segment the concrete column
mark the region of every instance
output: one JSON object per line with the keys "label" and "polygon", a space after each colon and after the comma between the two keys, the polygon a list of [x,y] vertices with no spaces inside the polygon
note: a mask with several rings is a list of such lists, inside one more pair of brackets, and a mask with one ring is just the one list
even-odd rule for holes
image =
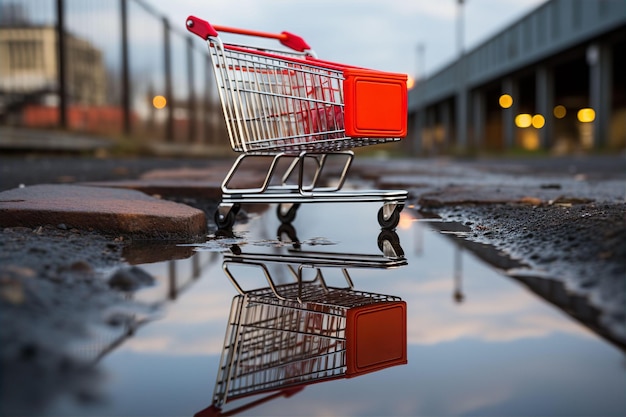
{"label": "concrete column", "polygon": [[456,143],[459,149],[467,149],[468,141],[468,93],[466,88],[462,87],[457,93],[455,98],[456,114],[455,118],[456,120]]}
{"label": "concrete column", "polygon": [[451,144],[451,132],[452,126],[450,102],[445,101],[440,104],[439,110],[441,113],[441,119],[443,127],[443,140],[441,144],[441,149],[445,151],[448,150]]}
{"label": "concrete column", "polygon": [[603,43],[598,43],[589,46],[587,50],[587,61],[590,67],[590,89],[589,93],[590,101],[590,107],[594,109],[596,115],[593,127],[594,139],[594,147],[600,147],[604,145],[608,142],[609,123],[611,118],[612,86],[613,81],[612,66],[612,52],[609,44]]}
{"label": "concrete column", "polygon": [[468,68],[467,56],[462,53],[456,64],[456,81],[455,110],[456,142],[458,149],[463,150],[467,149],[468,141],[468,109],[469,105],[468,100],[468,84],[467,79],[468,73],[465,68]]}
{"label": "concrete column", "polygon": [[540,148],[547,149],[553,144],[553,115],[552,115],[554,104],[554,88],[553,71],[543,63],[536,68],[536,83],[535,105],[537,113],[543,115],[545,119],[545,125],[539,131]]}
{"label": "concrete column", "polygon": [[434,132],[435,124],[435,113],[434,108],[428,106],[425,110],[425,135],[423,136],[424,140],[422,148],[426,154],[431,155],[435,152],[435,137]]}
{"label": "concrete column", "polygon": [[503,79],[501,94],[508,94],[512,96],[513,100],[512,106],[507,109],[502,109],[503,121],[503,131],[504,149],[512,149],[515,145],[516,134],[515,117],[518,113],[520,96],[518,90],[518,85],[511,77]]}
{"label": "concrete column", "polygon": [[469,144],[470,148],[480,148],[484,141],[485,131],[486,111],[485,94],[480,90],[475,90],[472,94],[472,125],[473,127],[471,144]]}
{"label": "concrete column", "polygon": [[423,149],[423,145],[422,141],[424,126],[424,118],[425,114],[424,109],[418,109],[413,115],[414,122],[413,125],[413,134],[411,138],[412,142],[412,153],[415,155],[419,155]]}

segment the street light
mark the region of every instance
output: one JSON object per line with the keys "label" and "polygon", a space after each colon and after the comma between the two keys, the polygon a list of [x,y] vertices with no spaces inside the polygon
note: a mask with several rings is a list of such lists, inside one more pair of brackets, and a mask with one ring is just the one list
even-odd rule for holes
{"label": "street light", "polygon": [[457,43],[458,55],[462,57],[464,50],[464,30],[463,7],[466,0],[457,0]]}
{"label": "street light", "polygon": [[419,42],[416,47],[416,55],[417,59],[416,72],[416,80],[421,80],[419,79],[425,78],[425,64],[424,57],[425,47],[425,43]]}

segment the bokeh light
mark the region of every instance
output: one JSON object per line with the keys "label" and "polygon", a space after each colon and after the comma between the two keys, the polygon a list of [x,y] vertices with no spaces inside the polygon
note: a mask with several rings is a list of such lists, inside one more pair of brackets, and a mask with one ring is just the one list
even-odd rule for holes
{"label": "bokeh light", "polygon": [[167,103],[167,101],[165,97],[161,95],[158,95],[154,97],[152,101],[153,106],[157,109],[161,109],[165,107]]}
{"label": "bokeh light", "polygon": [[545,119],[543,115],[539,114],[537,114],[532,117],[531,123],[533,127],[539,129],[545,126]]}
{"label": "bokeh light", "polygon": [[532,116],[529,114],[518,114],[515,118],[515,125],[520,128],[526,128],[531,126],[532,122]]}
{"label": "bokeh light", "polygon": [[583,123],[587,123],[592,122],[595,120],[595,111],[591,108],[583,108],[578,111],[577,116],[578,120]]}
{"label": "bokeh light", "polygon": [[538,150],[540,147],[540,141],[538,131],[534,129],[524,129],[521,134],[521,145],[525,150],[534,151]]}
{"label": "bokeh light", "polygon": [[415,84],[415,81],[413,77],[409,76],[408,75],[407,82],[407,89],[409,89],[409,90],[413,88]]}
{"label": "bokeh light", "polygon": [[567,112],[566,107],[562,105],[558,105],[554,107],[553,112],[554,116],[558,119],[562,119],[566,116]]}
{"label": "bokeh light", "polygon": [[401,213],[400,211],[400,219],[398,224],[398,228],[404,230],[409,230],[412,226],[413,222],[416,221],[415,217],[410,214],[410,213],[406,211],[402,211]]}
{"label": "bokeh light", "polygon": [[513,97],[508,94],[502,94],[499,99],[499,103],[502,108],[509,108],[512,106],[513,102]]}

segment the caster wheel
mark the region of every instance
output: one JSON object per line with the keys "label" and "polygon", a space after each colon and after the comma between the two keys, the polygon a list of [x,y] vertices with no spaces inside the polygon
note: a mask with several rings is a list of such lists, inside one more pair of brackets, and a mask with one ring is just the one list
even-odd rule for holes
{"label": "caster wheel", "polygon": [[219,229],[231,229],[235,222],[236,214],[239,208],[232,207],[225,215],[220,213],[219,207],[215,212],[214,217],[215,223]]}
{"label": "caster wheel", "polygon": [[278,240],[282,242],[292,242],[293,248],[296,249],[300,249],[301,245],[296,234],[295,228],[290,224],[286,223],[282,223],[279,227],[277,232]]}
{"label": "caster wheel", "polygon": [[383,252],[385,256],[392,258],[404,257],[404,252],[400,244],[400,241],[398,236],[394,231],[390,230],[382,230],[379,235],[377,239],[378,248]]}
{"label": "caster wheel", "polygon": [[378,212],[378,221],[380,226],[384,229],[390,230],[395,229],[398,224],[400,220],[400,213],[403,207],[402,205],[397,205],[394,209],[390,216],[386,220],[384,214],[384,207],[381,207]]}
{"label": "caster wheel", "polygon": [[291,223],[295,219],[297,211],[300,205],[301,204],[295,203],[289,207],[289,205],[279,204],[277,206],[277,217],[281,223]]}

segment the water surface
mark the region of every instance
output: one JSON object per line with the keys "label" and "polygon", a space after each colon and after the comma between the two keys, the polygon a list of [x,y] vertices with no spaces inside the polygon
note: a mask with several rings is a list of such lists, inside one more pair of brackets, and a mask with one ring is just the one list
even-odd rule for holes
{"label": "water surface", "polygon": [[[308,385],[289,397],[278,397],[242,411],[240,415],[289,416],[335,415],[341,416],[496,415],[626,415],[626,376],[624,353],[509,277],[500,274],[446,237],[430,230],[427,223],[416,219],[405,209],[397,234],[408,264],[393,269],[371,268],[348,268],[355,290],[398,296],[407,303],[407,363],[351,378],[342,378]],[[97,366],[105,374],[99,384],[104,398],[87,404],[61,396],[45,415],[142,416],[192,415],[211,405],[233,297],[238,294],[222,270],[222,252],[235,243],[243,253],[282,253],[290,244],[276,240],[279,224],[272,208],[246,224],[236,226],[233,238],[212,240],[197,248],[194,258],[140,266],[158,278],[158,286],[140,291],[134,298],[149,303],[160,303],[160,318],[145,325],[100,360]],[[323,204],[302,206],[293,224],[301,244],[300,251],[370,254],[384,258],[377,241],[380,230],[376,220],[377,204]],[[236,277],[249,287],[265,285],[257,268],[238,268]],[[251,402],[263,396],[250,397],[227,404],[222,412]],[[329,268],[328,281],[342,282],[341,268]],[[289,274],[277,272],[277,280],[290,280]]]}

